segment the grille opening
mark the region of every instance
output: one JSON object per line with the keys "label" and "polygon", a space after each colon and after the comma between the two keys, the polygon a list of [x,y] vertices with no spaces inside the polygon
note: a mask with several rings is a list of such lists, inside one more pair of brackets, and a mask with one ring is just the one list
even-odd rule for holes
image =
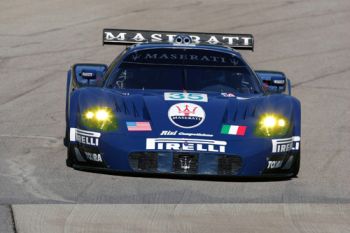
{"label": "grille opening", "polygon": [[187,174],[195,174],[218,175],[236,175],[239,173],[243,163],[240,157],[235,155],[208,153],[197,153],[175,152],[168,151],[164,152],[133,152],[129,154],[129,166],[135,171],[139,172],[162,173]]}
{"label": "grille opening", "polygon": [[237,174],[240,169],[242,166],[242,162],[240,158],[235,156],[223,156],[218,158],[218,174],[221,175],[232,175]]}
{"label": "grille opening", "polygon": [[157,153],[150,152],[144,153],[140,152],[142,153],[133,153],[129,155],[129,163],[131,167],[135,170],[147,172],[156,172],[158,167],[158,158]]}

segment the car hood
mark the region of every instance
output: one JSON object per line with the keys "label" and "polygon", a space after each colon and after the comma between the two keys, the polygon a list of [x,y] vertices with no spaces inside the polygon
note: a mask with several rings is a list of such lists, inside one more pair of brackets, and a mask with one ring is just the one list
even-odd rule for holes
{"label": "car hood", "polygon": [[182,100],[165,100],[165,91],[120,91],[111,89],[97,88],[82,88],[77,91],[78,96],[78,109],[81,112],[90,107],[101,106],[112,108],[117,117],[119,127],[118,132],[123,133],[128,132],[125,122],[141,122],[146,121],[150,123],[153,132],[160,135],[167,135],[167,131],[171,136],[171,132],[177,132],[197,134],[206,134],[211,135],[220,134],[223,125],[242,126],[246,126],[245,136],[252,135],[258,118],[265,113],[275,113],[283,115],[292,122],[293,120],[293,112],[295,108],[295,98],[287,95],[255,95],[243,97],[237,97],[230,94],[214,93],[200,93],[207,96],[207,101],[195,101],[186,99]]}

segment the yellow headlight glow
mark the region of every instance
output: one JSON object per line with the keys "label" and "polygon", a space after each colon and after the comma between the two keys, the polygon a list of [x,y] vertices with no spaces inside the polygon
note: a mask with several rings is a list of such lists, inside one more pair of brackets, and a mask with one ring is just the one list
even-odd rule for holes
{"label": "yellow headlight glow", "polygon": [[268,128],[275,127],[276,125],[276,117],[271,115],[267,115],[269,116],[264,117],[262,123],[263,126]]}
{"label": "yellow headlight glow", "polygon": [[108,107],[100,107],[96,106],[98,107],[92,107],[85,110],[81,116],[81,124],[89,128],[96,130],[109,131],[116,130],[118,127],[117,120],[115,115],[112,109]]}
{"label": "yellow headlight glow", "polygon": [[286,120],[282,119],[279,119],[278,122],[278,126],[282,127],[286,126]]}
{"label": "yellow headlight glow", "polygon": [[283,116],[279,114],[270,113],[266,113],[266,114],[261,115],[257,123],[257,124],[255,131],[255,136],[266,137],[285,136],[288,132],[290,128],[289,121]]}
{"label": "yellow headlight glow", "polygon": [[96,119],[99,121],[105,121],[109,119],[109,113],[104,109],[100,109],[102,110],[98,110],[96,113]]}
{"label": "yellow headlight glow", "polygon": [[85,117],[88,119],[92,119],[94,117],[94,113],[92,111],[88,111],[85,113]]}

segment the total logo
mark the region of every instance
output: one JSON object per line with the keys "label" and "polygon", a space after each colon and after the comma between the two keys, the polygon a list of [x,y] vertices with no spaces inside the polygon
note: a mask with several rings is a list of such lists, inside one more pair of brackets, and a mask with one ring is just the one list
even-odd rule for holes
{"label": "total logo", "polygon": [[182,128],[194,128],[202,124],[205,119],[205,112],[202,107],[196,104],[190,103],[178,103],[171,106],[168,111],[168,117],[171,122],[175,125]]}

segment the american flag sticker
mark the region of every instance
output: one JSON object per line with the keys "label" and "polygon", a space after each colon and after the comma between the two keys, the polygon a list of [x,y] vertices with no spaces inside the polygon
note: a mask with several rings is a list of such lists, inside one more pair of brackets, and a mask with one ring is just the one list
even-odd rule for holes
{"label": "american flag sticker", "polygon": [[151,126],[149,122],[126,122],[127,127],[128,131],[152,131],[152,130]]}
{"label": "american flag sticker", "polygon": [[247,126],[228,125],[223,125],[221,129],[221,134],[228,134],[233,135],[244,136],[246,131]]}

